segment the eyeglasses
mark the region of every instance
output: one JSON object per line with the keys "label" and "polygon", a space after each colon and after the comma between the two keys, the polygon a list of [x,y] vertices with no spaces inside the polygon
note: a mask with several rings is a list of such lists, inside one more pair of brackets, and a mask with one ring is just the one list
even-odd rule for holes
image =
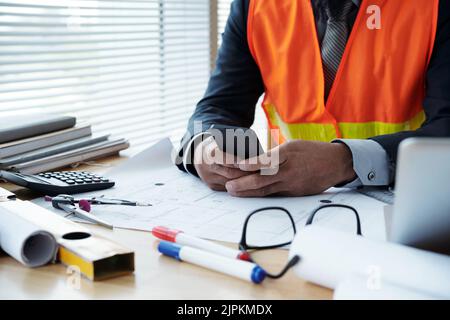
{"label": "eyeglasses", "polygon": [[[245,251],[250,255],[252,261],[260,265],[266,272],[269,278],[277,279],[283,276],[286,272],[300,261],[301,257],[297,255],[294,256],[287,262],[282,270],[276,273],[268,272],[266,268],[256,261],[256,256],[255,252],[265,250],[281,248],[291,244],[296,234],[296,225],[292,215],[288,210],[282,207],[273,206],[271,207],[265,207],[252,211],[245,220],[239,245],[240,250]],[[362,236],[360,218],[356,209],[350,206],[341,204],[325,204],[318,207],[311,212],[306,221],[305,225],[309,225],[313,223],[314,219],[319,211],[329,208],[341,208],[350,210],[355,214],[356,220],[356,234]]]}

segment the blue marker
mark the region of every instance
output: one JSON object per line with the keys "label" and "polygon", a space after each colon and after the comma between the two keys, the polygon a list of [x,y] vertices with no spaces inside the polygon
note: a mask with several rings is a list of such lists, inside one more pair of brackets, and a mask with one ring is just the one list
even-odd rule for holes
{"label": "blue marker", "polygon": [[248,281],[258,284],[262,282],[266,276],[266,272],[259,266],[250,262],[236,259],[232,259],[194,248],[186,246],[181,246],[171,242],[161,241],[158,246],[158,251],[163,254],[174,258],[178,260],[187,262],[209,269],[229,275]]}

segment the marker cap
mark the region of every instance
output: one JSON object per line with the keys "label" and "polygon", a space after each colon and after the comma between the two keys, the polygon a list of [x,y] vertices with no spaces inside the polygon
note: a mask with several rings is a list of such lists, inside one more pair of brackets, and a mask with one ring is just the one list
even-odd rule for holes
{"label": "marker cap", "polygon": [[266,273],[261,267],[257,266],[256,265],[252,271],[251,276],[252,283],[253,282],[257,284],[261,283],[265,278],[267,274]]}
{"label": "marker cap", "polygon": [[152,234],[156,237],[162,240],[173,242],[176,242],[176,238],[177,234],[181,233],[182,231],[177,230],[173,229],[170,229],[166,227],[161,226],[157,226],[152,229]]}
{"label": "marker cap", "polygon": [[243,251],[239,253],[237,257],[238,259],[246,261],[251,261],[251,258],[248,252]]}
{"label": "marker cap", "polygon": [[179,255],[181,248],[182,247],[174,243],[165,241],[161,241],[158,245],[158,251],[163,254],[177,259],[177,260],[181,260]]}

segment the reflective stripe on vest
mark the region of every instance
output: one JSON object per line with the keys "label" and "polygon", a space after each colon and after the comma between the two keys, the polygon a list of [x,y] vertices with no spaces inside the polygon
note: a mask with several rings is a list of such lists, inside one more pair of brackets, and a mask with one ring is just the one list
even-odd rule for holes
{"label": "reflective stripe on vest", "polygon": [[[311,0],[251,0],[248,19],[248,41],[251,52],[261,72],[265,87],[265,98],[262,104],[271,128],[280,128],[282,139],[299,139],[329,141],[338,137],[363,139],[373,136],[417,129],[425,119],[422,105],[425,95],[425,76],[433,48],[437,22],[439,0],[363,0],[346,47],[335,81],[327,101],[324,101],[324,80],[320,50]],[[378,25],[372,23],[377,19]]]}
{"label": "reflective stripe on vest", "polygon": [[[284,122],[277,113],[275,107],[269,103],[264,106],[271,128],[279,129],[282,136],[280,141],[298,139],[324,141],[330,141],[337,138],[335,127],[333,124],[301,123],[297,123],[293,124]],[[415,130],[421,126],[425,119],[425,113],[422,111],[410,120],[402,123],[371,122],[361,123],[339,122],[338,125],[340,134],[346,138],[353,138],[364,139],[380,135],[389,134],[409,130]]]}

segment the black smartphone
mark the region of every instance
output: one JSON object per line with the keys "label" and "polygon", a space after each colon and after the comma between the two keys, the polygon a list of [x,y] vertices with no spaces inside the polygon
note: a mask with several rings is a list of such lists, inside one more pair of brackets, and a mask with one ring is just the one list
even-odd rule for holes
{"label": "black smartphone", "polygon": [[222,125],[213,125],[206,131],[213,136],[220,150],[236,156],[241,159],[246,159],[254,157],[264,153],[264,150],[255,132],[249,128],[232,126]]}

